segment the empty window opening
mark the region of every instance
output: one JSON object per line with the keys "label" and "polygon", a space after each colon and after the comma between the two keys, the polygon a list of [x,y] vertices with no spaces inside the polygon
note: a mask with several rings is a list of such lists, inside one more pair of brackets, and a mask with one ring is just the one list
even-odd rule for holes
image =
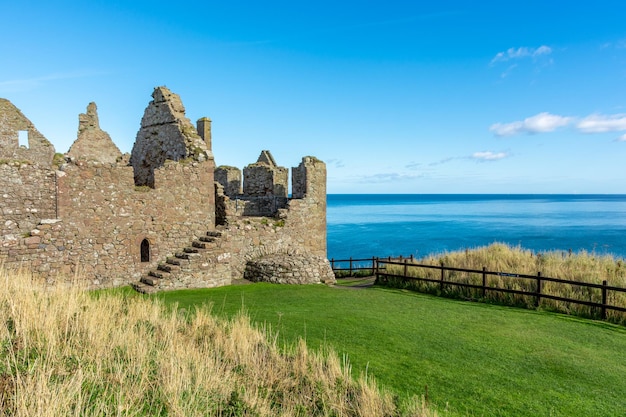
{"label": "empty window opening", "polygon": [[18,131],[18,143],[20,147],[24,147],[28,149],[29,148],[28,137],[28,131]]}
{"label": "empty window opening", "polygon": [[147,239],[143,239],[140,246],[140,250],[141,262],[150,262],[150,243]]}

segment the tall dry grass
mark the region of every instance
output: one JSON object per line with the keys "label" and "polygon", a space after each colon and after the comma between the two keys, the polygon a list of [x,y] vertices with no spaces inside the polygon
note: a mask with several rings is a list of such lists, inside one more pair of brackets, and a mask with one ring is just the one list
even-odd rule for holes
{"label": "tall dry grass", "polygon": [[199,309],[192,314],[176,309],[166,309],[157,302],[140,297],[105,294],[94,295],[77,288],[40,288],[27,272],[14,273],[0,269],[0,415],[9,416],[398,416],[435,416],[424,403],[417,400],[399,406],[391,394],[378,388],[370,377],[352,378],[349,364],[341,362],[332,351],[321,352],[309,350],[303,341],[289,349],[280,349],[270,332],[254,328],[244,313],[229,321],[215,318],[208,309]]}
{"label": "tall dry grass", "polygon": [[[601,284],[605,279],[609,286],[626,288],[626,266],[624,260],[605,255],[599,255],[583,251],[574,253],[559,251],[551,251],[539,253],[501,243],[495,243],[488,246],[461,251],[436,254],[414,260],[414,263],[436,266],[444,265],[448,267],[477,270],[481,271],[484,266],[487,271],[509,273],[523,275],[536,275],[578,282]],[[483,296],[482,290],[452,286],[444,286],[444,295],[463,298],[480,299],[485,301],[531,308],[535,308],[535,297],[489,291]],[[592,288],[576,285],[542,281],[541,293],[572,299],[602,303],[602,294],[600,288]],[[600,318],[600,309],[593,307],[542,298],[539,307],[548,310],[594,318]],[[491,275],[487,275],[487,286],[532,292],[536,291],[536,281],[532,279]],[[445,276],[445,280],[482,286],[482,274],[456,271],[448,271]],[[417,282],[406,283],[396,280],[391,284],[406,286],[419,291],[435,293],[441,292],[438,283]],[[408,275],[439,280],[441,276],[441,270],[412,267],[408,267]],[[626,307],[626,292],[608,291],[607,304]],[[626,314],[612,310],[607,310],[607,319],[613,322],[626,324]],[[400,274],[403,266],[390,266],[390,270]]]}

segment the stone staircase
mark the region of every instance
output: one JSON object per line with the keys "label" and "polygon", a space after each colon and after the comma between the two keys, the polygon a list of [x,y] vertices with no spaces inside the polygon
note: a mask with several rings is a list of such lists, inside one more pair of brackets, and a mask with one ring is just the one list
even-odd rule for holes
{"label": "stone staircase", "polygon": [[201,236],[191,242],[191,245],[184,248],[173,256],[166,258],[164,262],[158,264],[157,268],[151,270],[137,282],[131,285],[139,292],[148,294],[163,290],[168,290],[188,288],[211,287],[230,284],[231,279],[228,259],[220,245],[221,231],[208,231],[205,236]]}

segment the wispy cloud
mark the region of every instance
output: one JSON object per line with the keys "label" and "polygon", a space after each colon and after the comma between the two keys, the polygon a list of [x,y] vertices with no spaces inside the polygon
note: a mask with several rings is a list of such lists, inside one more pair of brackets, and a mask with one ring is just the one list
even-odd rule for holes
{"label": "wispy cloud", "polygon": [[448,163],[454,160],[459,159],[464,159],[460,157],[447,157],[449,158],[445,158],[438,161],[429,163],[429,166],[433,167],[436,166]]}
{"label": "wispy cloud", "polygon": [[529,62],[535,67],[535,71],[544,66],[550,65],[554,62],[551,57],[553,51],[551,47],[543,45],[536,48],[528,47],[509,48],[505,51],[499,52],[492,58],[489,65],[492,67],[506,65],[506,69],[500,74],[501,78],[506,78],[516,69],[525,62]]}
{"label": "wispy cloud", "polygon": [[574,118],[565,116],[554,115],[546,112],[542,112],[534,116],[525,119],[521,121],[516,121],[508,123],[496,123],[490,126],[489,130],[498,136],[511,136],[522,133],[530,133],[528,134],[551,132],[559,128],[564,127],[573,122]]}
{"label": "wispy cloud", "polygon": [[616,141],[621,142],[626,142],[626,134],[622,134],[624,135],[620,135],[616,140]]}
{"label": "wispy cloud", "polygon": [[614,42],[608,42],[604,43],[599,47],[602,49],[614,49],[612,48],[618,49],[622,49],[626,48],[626,39],[620,39]]}
{"label": "wispy cloud", "polygon": [[476,152],[468,158],[476,160],[480,162],[490,162],[500,160],[508,157],[509,154],[502,152],[482,151],[484,152]]}
{"label": "wispy cloud", "polygon": [[379,173],[377,174],[363,176],[358,179],[358,182],[363,183],[382,183],[397,182],[413,180],[424,176],[421,174],[416,174],[394,173]]}
{"label": "wispy cloud", "polygon": [[543,45],[537,48],[522,47],[516,48],[510,48],[505,51],[497,53],[495,57],[491,61],[491,65],[494,65],[499,62],[505,62],[513,60],[518,60],[528,58],[536,58],[549,55],[552,53],[552,48],[545,45]]}
{"label": "wispy cloud", "polygon": [[345,167],[345,164],[343,160],[339,159],[331,158],[326,161],[327,164],[332,166],[336,168],[341,168]]}
{"label": "wispy cloud", "polygon": [[32,90],[50,81],[73,79],[104,75],[106,73],[99,71],[76,71],[74,72],[49,74],[37,77],[0,81],[0,92],[10,92],[27,91]]}

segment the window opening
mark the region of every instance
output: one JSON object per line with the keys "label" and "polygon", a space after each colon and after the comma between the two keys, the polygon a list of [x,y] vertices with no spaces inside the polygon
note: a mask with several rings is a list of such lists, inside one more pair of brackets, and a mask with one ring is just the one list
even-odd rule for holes
{"label": "window opening", "polygon": [[29,148],[28,135],[28,131],[18,131],[18,143],[20,147],[24,147],[28,149]]}
{"label": "window opening", "polygon": [[141,262],[150,262],[150,244],[148,240],[147,239],[143,239],[140,246]]}

